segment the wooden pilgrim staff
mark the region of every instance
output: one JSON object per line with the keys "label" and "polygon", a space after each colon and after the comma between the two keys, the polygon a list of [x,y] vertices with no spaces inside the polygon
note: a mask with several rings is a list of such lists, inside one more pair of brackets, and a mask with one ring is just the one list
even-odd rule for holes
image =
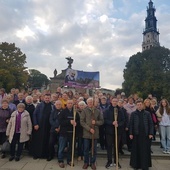
{"label": "wooden pilgrim staff", "polygon": [[[93,103],[92,114],[91,117],[93,122],[95,120],[95,116],[94,113],[95,115],[94,111],[95,113],[95,108],[96,104],[95,101],[96,103],[95,96],[93,96]],[[92,144],[91,151],[92,153],[91,154],[93,159],[94,153],[94,135],[92,132]],[[92,122],[92,129],[95,130],[95,126]]]}
{"label": "wooden pilgrim staff", "polygon": [[[94,155],[94,134],[92,132],[92,148],[91,153],[92,151],[91,155],[92,153],[92,159]],[[92,114],[92,120],[94,120],[94,107],[93,105]],[[92,128],[94,131],[94,124],[92,124]],[[94,103],[93,104],[94,106]]]}
{"label": "wooden pilgrim staff", "polygon": [[[74,167],[74,149],[75,143],[74,145],[75,141],[75,126],[73,123],[73,129],[72,142],[72,154],[71,163],[71,167]],[[76,114],[76,107],[74,104],[73,109],[73,118],[75,124]]]}

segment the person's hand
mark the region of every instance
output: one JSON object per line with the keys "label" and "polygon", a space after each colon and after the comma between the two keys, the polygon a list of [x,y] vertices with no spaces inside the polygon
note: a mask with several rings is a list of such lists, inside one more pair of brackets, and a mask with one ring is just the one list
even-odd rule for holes
{"label": "person's hand", "polygon": [[161,122],[162,120],[162,118],[158,118],[158,121]]}
{"label": "person's hand", "polygon": [[77,124],[74,120],[70,120],[70,123],[74,126],[78,125]]}
{"label": "person's hand", "polygon": [[118,127],[118,122],[117,121],[113,121],[113,125],[116,127]]}
{"label": "person's hand", "polygon": [[95,132],[95,130],[91,128],[90,131],[90,133],[94,134]]}
{"label": "person's hand", "polygon": [[54,130],[58,133],[60,131],[60,127],[58,128],[57,128]]}
{"label": "person's hand", "polygon": [[92,120],[92,125],[95,125],[96,123],[96,121],[94,120]]}
{"label": "person's hand", "polygon": [[39,129],[39,125],[35,125],[34,127],[34,131],[35,129],[36,131]]}
{"label": "person's hand", "polygon": [[153,137],[153,135],[149,135],[149,139],[152,139]]}
{"label": "person's hand", "polygon": [[133,139],[133,135],[129,135],[129,138],[132,140]]}

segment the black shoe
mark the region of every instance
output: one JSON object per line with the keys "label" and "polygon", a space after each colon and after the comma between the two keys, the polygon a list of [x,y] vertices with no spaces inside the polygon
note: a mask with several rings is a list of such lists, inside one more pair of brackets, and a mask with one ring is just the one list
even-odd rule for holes
{"label": "black shoe", "polygon": [[113,164],[108,162],[107,163],[105,166],[108,170],[110,167],[113,167]]}
{"label": "black shoe", "polygon": [[121,150],[118,152],[122,155],[124,155],[124,152]]}
{"label": "black shoe", "polygon": [[53,158],[54,157],[49,157],[48,156],[47,161],[51,161]]}
{"label": "black shoe", "polygon": [[1,157],[3,159],[7,156],[4,154],[2,154]]}
{"label": "black shoe", "polygon": [[37,156],[33,156],[34,161],[35,160],[39,158]]}
{"label": "black shoe", "polygon": [[20,160],[20,157],[15,157],[15,160],[16,162]]}
{"label": "black shoe", "polygon": [[[72,166],[72,162],[68,162],[67,165]],[[73,166],[74,168],[74,164],[73,162]]]}
{"label": "black shoe", "polygon": [[12,156],[9,158],[9,162],[10,161],[14,160],[14,156]]}

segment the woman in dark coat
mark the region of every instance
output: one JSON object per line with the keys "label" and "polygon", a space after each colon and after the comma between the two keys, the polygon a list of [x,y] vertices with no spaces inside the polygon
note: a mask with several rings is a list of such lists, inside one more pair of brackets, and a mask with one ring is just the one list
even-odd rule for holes
{"label": "woman in dark coat", "polygon": [[[2,104],[0,108],[0,145],[1,145],[5,142],[7,138],[6,135],[6,131],[8,123],[10,118],[11,112],[9,108],[8,101],[8,100],[3,99],[2,102]],[[1,158],[3,158],[1,159],[5,158],[5,152],[2,152]]]}
{"label": "woman in dark coat", "polygon": [[132,148],[130,160],[130,164],[134,169],[138,169],[147,170],[152,166],[151,161],[151,151],[150,153],[151,140],[153,136],[153,124],[151,116],[149,112],[145,111],[143,105],[143,101],[141,100],[136,100],[137,110],[133,112],[132,112],[130,120],[129,130],[130,134],[130,138],[132,141]]}

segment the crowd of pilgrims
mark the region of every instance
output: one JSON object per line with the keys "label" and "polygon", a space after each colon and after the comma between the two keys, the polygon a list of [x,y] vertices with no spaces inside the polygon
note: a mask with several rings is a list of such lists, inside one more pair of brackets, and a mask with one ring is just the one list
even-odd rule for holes
{"label": "crowd of pilgrims", "polygon": [[[126,145],[129,152],[131,152],[130,161],[130,166],[135,169],[139,169],[147,170],[152,166],[151,159],[151,142],[157,138],[155,138],[156,132],[159,132],[162,150],[166,154],[170,154],[170,108],[167,100],[163,99],[158,103],[156,98],[149,94],[147,98],[143,100],[136,94],[126,97],[123,92],[115,96],[103,93],[98,89],[92,97],[85,93],[74,93],[70,90],[64,92],[59,86],[54,93],[51,94],[47,89],[41,93],[36,89],[28,92],[13,88],[7,95],[4,88],[0,88],[0,146],[7,140],[9,140],[10,146],[10,154],[9,161],[20,161],[23,149],[28,150],[29,154],[33,156],[33,159],[44,158],[50,161],[56,157],[57,157],[59,166],[65,168],[64,159],[66,156],[67,166],[71,166],[72,142],[74,136],[75,146],[75,155],[78,161],[84,160],[83,169],[87,169],[89,165],[92,169],[96,169],[96,161],[97,147],[107,151],[107,159],[105,167],[117,166],[121,168],[119,161],[116,161],[116,150],[118,150],[119,155],[124,154],[123,146]],[[8,154],[2,151],[1,159],[5,158]],[[114,108],[117,108],[117,118],[115,121],[115,112]],[[116,137],[118,144],[116,149],[115,141]],[[73,127],[75,127],[75,133],[73,133]],[[117,130],[117,136],[114,134]]]}

